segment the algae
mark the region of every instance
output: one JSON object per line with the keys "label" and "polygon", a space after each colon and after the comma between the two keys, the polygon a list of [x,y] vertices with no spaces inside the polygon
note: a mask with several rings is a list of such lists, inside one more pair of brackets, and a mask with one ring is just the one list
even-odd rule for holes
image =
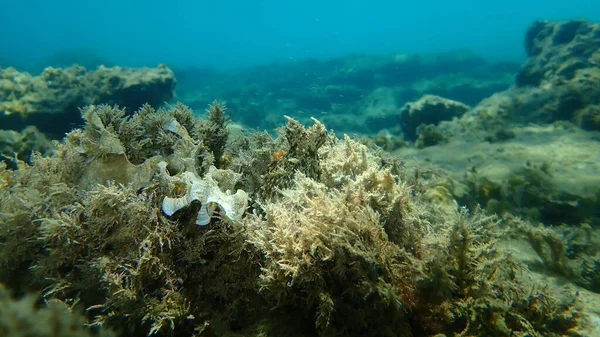
{"label": "algae", "polygon": [[[441,186],[432,186],[400,164],[349,137],[337,138],[315,119],[309,128],[290,118],[275,140],[265,132],[229,137],[223,112],[215,101],[206,119],[197,119],[183,104],[157,110],[147,105],[129,117],[116,106],[89,106],[81,110],[87,125],[69,133],[50,156],[32,155],[31,164],[19,161],[15,171],[2,167],[0,197],[0,281],[17,293],[38,292],[42,301],[58,300],[83,307],[89,326],[109,328],[129,336],[285,335],[290,336],[432,336],[436,335],[553,336],[577,335],[578,326],[584,323],[574,293],[559,295],[528,277],[528,271],[496,245],[504,233],[502,219],[479,209],[458,208],[454,202],[434,202],[445,198]],[[215,171],[215,162],[231,157],[218,184],[226,189],[246,190],[251,206],[237,217],[212,217],[206,226],[195,226],[203,201],[193,200],[170,215],[163,212],[164,197],[183,197],[189,189],[179,177],[192,174],[197,179],[205,179]],[[215,213],[226,208],[216,203]]]}

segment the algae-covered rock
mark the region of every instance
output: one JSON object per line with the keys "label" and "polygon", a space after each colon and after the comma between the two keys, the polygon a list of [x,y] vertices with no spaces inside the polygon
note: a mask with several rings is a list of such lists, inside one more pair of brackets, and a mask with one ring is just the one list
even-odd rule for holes
{"label": "algae-covered rock", "polygon": [[528,56],[516,77],[514,86],[507,90],[491,97],[475,108],[469,114],[477,116],[484,114],[496,115],[510,121],[544,123],[548,123],[560,120],[568,120],[588,130],[598,130],[598,102],[597,98],[600,93],[600,24],[581,20],[570,21],[537,21],[530,26],[526,34],[525,47]]}
{"label": "algae-covered rock", "polygon": [[31,126],[24,129],[20,132],[11,130],[0,130],[0,161],[5,161],[14,167],[16,159],[27,162],[30,162],[30,157],[33,152],[38,152],[46,155],[50,153],[53,147],[51,143],[44,134],[39,131],[36,127]]}
{"label": "algae-covered rock", "polygon": [[516,79],[516,85],[521,86],[536,86],[546,91],[553,92],[552,97],[543,109],[548,111],[544,114],[552,120],[562,119],[570,120],[587,129],[598,130],[597,115],[598,102],[596,98],[600,93],[600,24],[587,22],[583,19],[563,22],[538,21],[529,28],[526,40],[526,48],[529,58],[522,67]]}
{"label": "algae-covered rock", "polygon": [[163,64],[155,68],[138,68],[109,67],[100,66],[92,71],[76,65],[64,69],[48,67],[40,75],[36,76],[12,68],[0,69],[0,122],[4,129],[20,129],[28,125],[34,125],[43,132],[62,137],[65,132],[82,123],[78,108],[90,104],[117,104],[132,110],[138,109],[145,103],[160,105],[172,98],[175,82],[173,72]]}
{"label": "algae-covered rock", "polygon": [[406,103],[399,111],[399,116],[401,124],[405,137],[409,140],[416,140],[418,132],[417,129],[422,124],[429,124],[436,125],[440,122],[450,120],[455,117],[458,117],[468,110],[470,107],[462,103],[441,97],[432,95],[425,95],[415,102]]}
{"label": "algae-covered rock", "polygon": [[600,45],[599,25],[583,20],[573,20],[571,21],[537,21],[530,26],[526,34],[525,49],[529,58],[522,67],[516,78],[517,85],[522,86],[530,85],[539,86],[545,83],[556,83],[558,79],[569,80],[578,77],[577,70],[599,67],[600,53],[598,49]]}

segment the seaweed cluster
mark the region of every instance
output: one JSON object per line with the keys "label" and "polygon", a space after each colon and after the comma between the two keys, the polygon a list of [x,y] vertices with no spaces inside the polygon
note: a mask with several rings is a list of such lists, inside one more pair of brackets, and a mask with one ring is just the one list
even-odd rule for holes
{"label": "seaweed cluster", "polygon": [[575,283],[593,292],[600,293],[600,234],[587,224],[583,224],[579,226],[568,226],[564,225],[553,227],[545,227],[541,225],[534,226],[519,222],[514,228],[518,229],[517,233],[524,233],[540,258],[544,268],[549,271],[563,276]]}
{"label": "seaweed cluster", "polygon": [[[205,119],[195,119],[191,110],[182,105],[157,110],[147,105],[129,117],[117,106],[88,106],[82,110],[85,126],[70,132],[50,156],[33,155],[31,165],[18,161],[16,170],[0,169],[0,281],[18,295],[41,291],[40,302],[60,301],[70,306],[83,308],[90,327],[108,328],[128,336],[208,336],[212,335],[361,336],[574,336],[582,319],[573,293],[561,297],[529,279],[527,270],[496,246],[502,233],[501,220],[482,211],[435,203],[426,184],[418,185],[406,168],[347,136],[339,140],[317,120],[309,129],[290,118],[276,139],[264,133],[229,137],[223,108],[215,101]],[[194,183],[211,180],[223,195],[232,196],[235,188],[247,194],[250,206],[239,216],[233,216],[222,204],[200,194],[164,213],[164,201],[185,197]],[[204,207],[211,207],[202,217],[202,226],[195,226]]]}
{"label": "seaweed cluster", "polygon": [[522,167],[517,168],[507,176],[506,180],[499,183],[480,175],[475,167],[466,174],[465,181],[471,193],[462,197],[460,201],[467,205],[474,205],[479,204],[485,207],[488,211],[499,213],[509,212],[523,217],[531,221],[538,221],[548,225],[554,225],[567,224],[575,226],[586,223],[596,226],[600,221],[600,215],[598,211],[597,204],[600,197],[600,192],[594,187],[587,188],[585,193],[570,192],[566,188],[559,186],[560,180],[554,177],[552,166],[546,162],[539,165],[528,162]]}
{"label": "seaweed cluster", "polygon": [[43,304],[39,304],[37,296],[31,294],[18,299],[11,298],[10,292],[4,286],[0,285],[0,332],[1,336],[22,337],[32,336],[41,337],[89,337],[93,336],[104,337],[111,337],[116,335],[109,330],[103,329],[95,331],[91,331],[85,327],[86,320],[84,316],[78,313],[73,313],[74,309],[70,307],[60,300],[50,300]]}

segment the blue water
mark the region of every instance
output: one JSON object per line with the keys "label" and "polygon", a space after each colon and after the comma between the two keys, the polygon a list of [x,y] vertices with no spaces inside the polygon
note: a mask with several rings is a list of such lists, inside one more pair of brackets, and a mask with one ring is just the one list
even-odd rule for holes
{"label": "blue water", "polygon": [[107,0],[103,1],[45,0],[0,0],[0,27],[1,32],[0,59],[14,61],[22,65],[37,64],[54,53],[65,49],[82,48],[94,50],[116,64],[128,66],[155,65],[162,62],[174,66],[199,65],[227,68],[314,57],[320,58],[345,55],[349,53],[436,52],[466,48],[492,60],[520,60],[525,57],[522,42],[525,29],[534,19],[562,19],[583,18],[600,21],[600,0],[515,0],[493,1],[472,0],[450,1],[417,0],[413,1],[353,0],[270,0],[156,1]]}

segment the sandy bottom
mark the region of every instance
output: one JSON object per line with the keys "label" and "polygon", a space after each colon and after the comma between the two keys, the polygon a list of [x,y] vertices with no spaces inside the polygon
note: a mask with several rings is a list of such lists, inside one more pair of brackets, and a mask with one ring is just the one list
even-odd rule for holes
{"label": "sandy bottom", "polygon": [[531,126],[513,129],[517,136],[510,141],[502,143],[474,142],[466,139],[459,139],[449,143],[420,149],[410,148],[397,150],[393,153],[406,161],[427,162],[438,166],[453,178],[459,181],[463,179],[465,172],[471,167],[476,166],[479,175],[498,183],[507,178],[511,172],[524,167],[529,162],[535,165],[549,164],[552,176],[558,188],[579,195],[585,195],[588,188],[600,186],[600,132],[586,132],[579,129],[567,129],[551,126]]}

